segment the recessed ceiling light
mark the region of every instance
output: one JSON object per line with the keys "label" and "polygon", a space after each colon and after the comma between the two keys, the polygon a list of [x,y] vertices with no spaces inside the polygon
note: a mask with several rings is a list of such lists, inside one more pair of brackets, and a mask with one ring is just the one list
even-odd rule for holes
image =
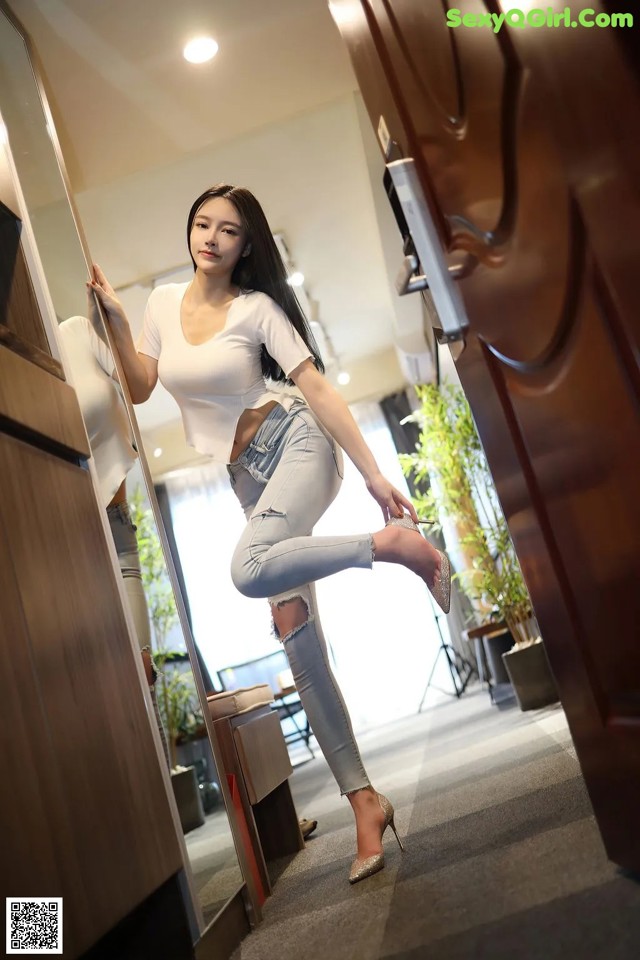
{"label": "recessed ceiling light", "polygon": [[193,39],[186,44],[183,51],[184,58],[189,62],[198,64],[206,62],[212,59],[217,53],[219,48],[217,42],[209,37],[199,37]]}
{"label": "recessed ceiling light", "polygon": [[304,276],[301,272],[297,271],[288,277],[288,281],[289,285],[296,287],[301,287],[304,283]]}
{"label": "recessed ceiling light", "polygon": [[158,458],[162,455],[163,451],[161,447],[156,447],[153,452],[153,457]]}
{"label": "recessed ceiling light", "polygon": [[337,374],[337,380],[338,384],[343,385],[343,386],[349,384],[351,378],[349,372],[342,370]]}

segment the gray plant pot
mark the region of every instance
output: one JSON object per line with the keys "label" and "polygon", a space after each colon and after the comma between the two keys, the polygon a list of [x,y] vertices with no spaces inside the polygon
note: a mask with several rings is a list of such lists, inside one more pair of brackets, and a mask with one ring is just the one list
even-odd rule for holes
{"label": "gray plant pot", "polygon": [[195,767],[189,767],[184,770],[171,772],[171,781],[183,831],[185,834],[191,830],[204,824],[205,819]]}
{"label": "gray plant pot", "polygon": [[559,697],[554,678],[551,671],[543,643],[539,642],[523,647],[516,646],[511,650],[503,654],[502,658],[521,710],[525,711],[542,707],[557,702]]}
{"label": "gray plant pot", "polygon": [[502,655],[513,647],[514,641],[513,637],[509,631],[505,631],[496,635],[483,637],[483,643],[490,672],[491,680],[494,685],[505,684],[509,683],[510,679],[503,662]]}

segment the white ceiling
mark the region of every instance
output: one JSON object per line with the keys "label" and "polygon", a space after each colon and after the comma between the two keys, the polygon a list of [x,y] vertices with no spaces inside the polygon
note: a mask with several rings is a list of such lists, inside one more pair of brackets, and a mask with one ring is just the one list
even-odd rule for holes
{"label": "white ceiling", "polygon": [[[172,163],[184,156],[311,109],[357,89],[349,59],[324,0],[108,0],[9,0],[9,4],[32,36],[48,80],[55,121],[74,191],[79,192],[152,167]],[[221,46],[218,55],[206,65],[189,65],[182,56],[182,47],[190,37],[200,34],[212,35]]]}

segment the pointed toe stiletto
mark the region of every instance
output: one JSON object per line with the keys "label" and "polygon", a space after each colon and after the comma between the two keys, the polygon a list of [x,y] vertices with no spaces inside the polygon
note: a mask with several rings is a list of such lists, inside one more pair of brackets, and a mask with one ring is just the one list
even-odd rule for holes
{"label": "pointed toe stiletto", "polygon": [[[449,614],[450,606],[451,582],[451,568],[449,559],[445,553],[438,550],[441,562],[440,577],[429,589],[436,602],[445,614]],[[420,533],[419,527],[407,513],[400,517],[392,517],[387,521],[386,526],[390,525],[403,527]],[[418,523],[423,524],[432,524],[434,521],[423,520],[419,520]]]}
{"label": "pointed toe stiletto", "polygon": [[441,559],[441,570],[439,579],[430,590],[432,595],[445,614],[449,614],[450,606],[451,582],[451,569],[449,559],[445,553],[438,551]]}
{"label": "pointed toe stiletto", "polygon": [[[384,851],[368,858],[354,860],[350,870],[349,883],[353,884],[365,879],[382,870],[385,864],[384,857]],[[381,839],[390,824],[401,850],[404,851],[404,847],[395,827],[394,816],[395,812],[393,806],[385,796],[378,793],[376,795],[385,816]]]}

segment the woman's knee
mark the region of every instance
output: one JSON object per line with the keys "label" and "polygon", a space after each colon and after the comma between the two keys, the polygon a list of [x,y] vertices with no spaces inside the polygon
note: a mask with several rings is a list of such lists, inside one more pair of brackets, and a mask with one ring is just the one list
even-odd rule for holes
{"label": "woman's knee", "polygon": [[231,565],[231,578],[234,585],[240,593],[249,598],[255,599],[264,597],[259,584],[259,565],[249,556],[244,552],[234,554]]}
{"label": "woman's knee", "polygon": [[271,603],[272,616],[277,635],[281,639],[285,639],[308,622],[310,617],[309,605],[302,595],[297,595],[284,600]]}

